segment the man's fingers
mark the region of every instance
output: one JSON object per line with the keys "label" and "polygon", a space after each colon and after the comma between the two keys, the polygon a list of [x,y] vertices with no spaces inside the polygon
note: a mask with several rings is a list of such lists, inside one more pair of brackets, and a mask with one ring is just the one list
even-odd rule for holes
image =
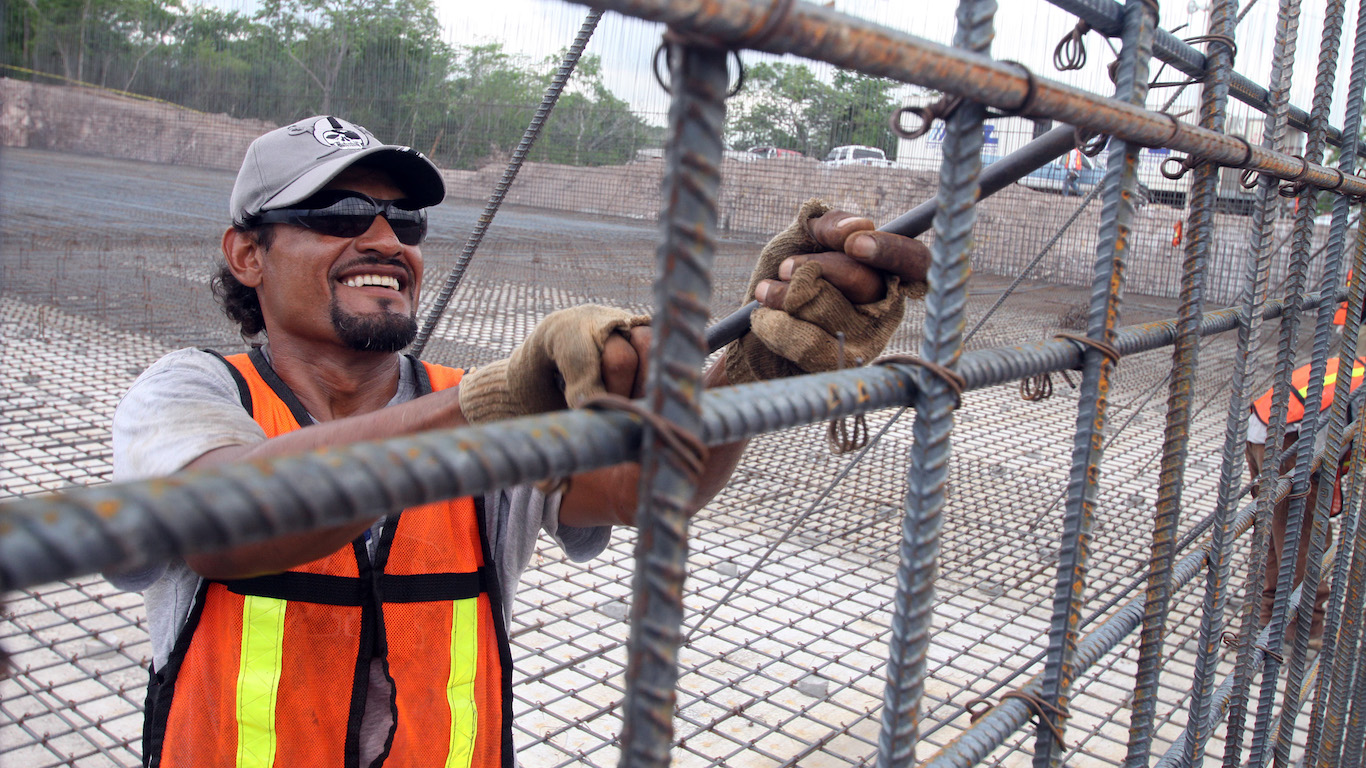
{"label": "man's fingers", "polygon": [[906,282],[925,282],[930,259],[929,249],[917,240],[894,234],[875,230],[871,219],[837,210],[833,210],[811,221],[811,231],[816,240],[833,251],[846,253],[865,266],[896,275]]}
{"label": "man's fingers", "polygon": [[784,261],[779,268],[779,279],[787,281],[800,265],[814,261],[821,265],[821,277],[841,291],[852,304],[867,304],[881,300],[885,295],[885,281],[880,273],[843,253],[835,252],[797,255]]}
{"label": "man's fingers", "polygon": [[853,233],[846,241],[844,252],[863,265],[898,276],[904,282],[926,282],[930,261],[929,248],[917,240],[886,232],[872,231]]}
{"label": "man's fingers", "polygon": [[652,340],[652,327],[643,325],[633,327],[630,331],[630,343],[637,355],[638,363],[633,389],[629,395],[633,399],[643,397],[645,393]]}
{"label": "man's fingers", "polygon": [[764,280],[757,285],[755,291],[755,299],[763,306],[773,309],[782,310],[784,300],[787,290],[787,283],[777,280]]}
{"label": "man's fingers", "polygon": [[844,250],[845,240],[854,232],[874,230],[872,219],[837,210],[831,210],[810,222],[811,233],[819,243],[834,251]]}
{"label": "man's fingers", "polygon": [[602,379],[606,390],[610,393],[632,398],[636,385],[636,375],[640,365],[640,357],[632,343],[621,334],[612,333],[604,344],[601,361]]}

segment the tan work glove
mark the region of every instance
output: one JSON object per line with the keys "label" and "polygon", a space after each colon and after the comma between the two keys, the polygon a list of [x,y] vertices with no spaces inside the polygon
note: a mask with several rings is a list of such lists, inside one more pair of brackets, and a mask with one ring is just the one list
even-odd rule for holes
{"label": "tan work glove", "polygon": [[[726,348],[726,373],[731,384],[736,384],[832,370],[840,366],[840,345],[836,333],[844,332],[843,359],[846,367],[868,363],[880,355],[904,316],[906,298],[921,299],[926,293],[925,283],[902,284],[900,278],[887,274],[885,297],[879,301],[855,306],[838,289],[821,277],[821,264],[809,261],[796,269],[789,283],[781,311],[761,306],[752,313],[750,332]],[[755,289],[763,279],[778,279],[779,266],[790,256],[829,250],[812,236],[809,222],[830,210],[830,206],[819,200],[809,200],[801,207],[795,222],[765,245],[753,273],[745,299],[753,301]]]}
{"label": "tan work glove", "polygon": [[649,317],[633,315],[620,309],[595,305],[583,305],[554,312],[541,321],[509,358],[486,365],[464,376],[460,384],[460,405],[466,420],[474,424],[576,407],[589,397],[607,391],[601,376],[601,357],[605,345],[612,333],[626,333],[633,327],[649,324]]}

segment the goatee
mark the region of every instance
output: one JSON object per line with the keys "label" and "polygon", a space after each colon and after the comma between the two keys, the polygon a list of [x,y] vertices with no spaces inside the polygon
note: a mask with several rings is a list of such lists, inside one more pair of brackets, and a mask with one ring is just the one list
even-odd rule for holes
{"label": "goatee", "polygon": [[331,318],[334,328],[343,344],[352,351],[371,352],[398,352],[410,345],[417,335],[417,324],[414,316],[406,316],[384,311],[361,315],[344,313],[334,300],[331,307]]}

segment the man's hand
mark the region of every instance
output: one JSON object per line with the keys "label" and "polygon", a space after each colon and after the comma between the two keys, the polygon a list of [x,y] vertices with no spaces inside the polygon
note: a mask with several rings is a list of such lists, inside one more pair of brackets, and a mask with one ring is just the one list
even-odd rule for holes
{"label": "man's hand", "polygon": [[827,249],[821,252],[792,255],[779,263],[777,279],[760,279],[754,291],[754,298],[767,308],[782,310],[789,286],[796,272],[802,265],[814,262],[819,265],[820,276],[841,292],[852,305],[875,303],[886,297],[887,288],[886,275],[896,276],[902,285],[922,286],[922,290],[914,298],[922,295],[930,260],[929,248],[917,240],[886,232],[877,231],[870,219],[837,210],[832,210],[810,221],[810,230],[815,242]]}
{"label": "man's hand", "polygon": [[751,277],[749,296],[763,305],[751,317],[751,332],[727,348],[727,373],[732,384],[832,370],[841,365],[865,364],[881,354],[904,315],[904,300],[922,298],[930,259],[928,249],[916,240],[875,230],[869,219],[830,209],[818,201],[810,201],[803,206],[794,224],[767,244]]}

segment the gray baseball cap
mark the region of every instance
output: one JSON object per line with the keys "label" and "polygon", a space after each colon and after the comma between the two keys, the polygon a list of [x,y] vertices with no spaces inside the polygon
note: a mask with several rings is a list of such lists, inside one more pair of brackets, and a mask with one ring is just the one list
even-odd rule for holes
{"label": "gray baseball cap", "polygon": [[437,168],[424,154],[409,147],[381,143],[365,128],[333,116],[315,116],[269,132],[255,139],[248,148],[231,194],[230,209],[233,222],[240,225],[264,211],[292,206],[312,196],[348,167],[366,158],[375,158],[378,165],[388,172],[406,197],[422,207],[438,205],[445,196],[444,182]]}

